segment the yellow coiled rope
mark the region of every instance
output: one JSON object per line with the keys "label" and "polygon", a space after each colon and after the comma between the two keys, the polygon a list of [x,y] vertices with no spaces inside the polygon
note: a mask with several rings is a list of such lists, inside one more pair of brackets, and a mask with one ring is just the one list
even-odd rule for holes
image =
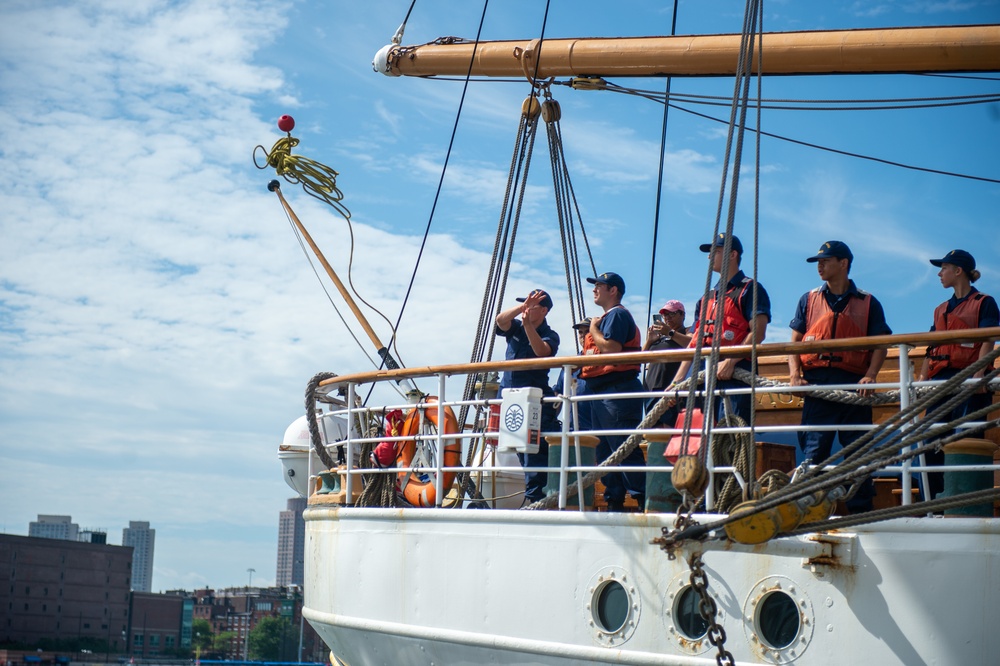
{"label": "yellow coiled rope", "polygon": [[[277,141],[269,152],[259,144],[254,150],[254,163],[259,169],[274,168],[278,176],[293,184],[300,184],[307,193],[328,204],[349,220],[352,213],[341,203],[343,195],[336,185],[337,171],[319,162],[300,155],[293,155],[291,150],[299,144],[299,140],[289,134]],[[262,152],[266,159],[263,164],[258,162],[258,151]]]}

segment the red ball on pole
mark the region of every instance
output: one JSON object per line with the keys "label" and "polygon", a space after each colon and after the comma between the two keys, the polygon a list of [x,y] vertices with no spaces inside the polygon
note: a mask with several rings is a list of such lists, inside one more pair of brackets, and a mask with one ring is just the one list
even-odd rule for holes
{"label": "red ball on pole", "polygon": [[280,130],[284,132],[291,132],[295,125],[294,119],[289,115],[283,115],[277,120],[277,125]]}

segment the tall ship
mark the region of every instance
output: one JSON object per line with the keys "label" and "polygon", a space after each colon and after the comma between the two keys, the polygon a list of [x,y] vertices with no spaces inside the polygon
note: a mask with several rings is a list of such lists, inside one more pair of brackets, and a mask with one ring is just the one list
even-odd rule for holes
{"label": "tall ship", "polygon": [[[672,77],[728,77],[733,83],[718,212],[700,234],[724,274],[743,225],[735,225],[737,186],[759,128],[746,119],[761,111],[760,80],[775,76],[920,74],[982,76],[1000,72],[1000,25],[763,33],[760,3],[750,1],[739,25],[724,34],[505,40],[445,37],[421,44],[404,44],[405,23],[373,60],[377,74],[396,77],[521,80],[505,89],[524,98],[490,263],[483,267],[483,299],[471,356],[413,368],[403,367],[394,350],[396,335],[380,336],[297,216],[282,190],[301,186],[349,218],[333,169],[297,156],[291,117],[278,122],[284,136],[260,162],[285,178],[269,186],[344,298],[377,354],[375,371],[318,372],[305,387],[304,413],[286,432],[278,452],[286,482],[306,499],[305,616],[330,647],[332,666],[456,664],[993,664],[1000,654],[1000,469],[997,391],[1000,328],[970,326],[915,334],[853,335],[787,342],[726,342],[726,298],[714,299],[710,265],[691,342],[673,349],[585,353],[597,344],[590,291],[616,282],[592,257],[564,152],[558,91],[629,94],[670,104]],[[505,290],[532,156],[552,173],[569,309],[581,329],[580,340],[563,340],[559,355],[499,360],[497,328],[516,295],[536,306],[543,297]],[[846,430],[835,424],[803,426],[803,401],[818,398],[837,409],[870,408],[872,424],[849,426],[859,435],[827,457],[804,459],[795,443],[796,432]],[[886,360],[866,384],[804,384],[789,370],[804,358],[836,362],[873,353]],[[647,371],[654,363],[691,365],[688,378],[644,390],[594,393],[598,373]],[[596,401],[643,401],[642,415],[627,428],[608,428],[590,418]],[[976,349],[955,372],[927,376],[947,349]],[[612,475],[642,479],[623,500],[607,499]],[[781,232],[755,223],[737,254],[754,257],[759,238]],[[509,380],[533,372],[561,379],[550,392]],[[956,419],[951,408],[984,394],[977,408]],[[535,151],[535,137],[548,144],[548,166]],[[857,512],[851,502],[869,490],[870,505]],[[741,399],[750,407],[748,419],[731,406]]]}

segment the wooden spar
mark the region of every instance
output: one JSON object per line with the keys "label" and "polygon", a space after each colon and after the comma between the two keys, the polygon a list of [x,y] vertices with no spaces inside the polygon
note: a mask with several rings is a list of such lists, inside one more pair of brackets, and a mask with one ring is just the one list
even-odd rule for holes
{"label": "wooden spar", "polygon": [[348,291],[319,248],[315,243],[295,213],[285,199],[276,180],[268,187],[277,194],[281,204],[312,250],[325,269],[327,273],[350,308],[366,333],[381,355],[386,349]]}
{"label": "wooden spar", "polygon": [[[475,61],[470,75],[477,77],[518,77],[535,74],[535,56],[539,56],[537,78],[576,76],[615,77],[655,76],[715,76],[734,75],[740,46],[740,34],[660,37],[546,39],[539,48],[538,40],[481,42],[474,47],[473,42],[386,47],[376,57],[376,70],[392,76],[465,76],[475,47]],[[763,37],[763,72],[767,75],[877,73],[1000,71],[1000,25],[931,27],[766,33]]]}

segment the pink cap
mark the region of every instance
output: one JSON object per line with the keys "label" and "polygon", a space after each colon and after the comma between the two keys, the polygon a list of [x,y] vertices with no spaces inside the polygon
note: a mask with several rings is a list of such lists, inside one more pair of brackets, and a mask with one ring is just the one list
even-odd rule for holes
{"label": "pink cap", "polygon": [[666,314],[670,312],[679,312],[684,313],[685,309],[683,303],[677,300],[670,300],[665,303],[665,305],[659,310],[660,314]]}

